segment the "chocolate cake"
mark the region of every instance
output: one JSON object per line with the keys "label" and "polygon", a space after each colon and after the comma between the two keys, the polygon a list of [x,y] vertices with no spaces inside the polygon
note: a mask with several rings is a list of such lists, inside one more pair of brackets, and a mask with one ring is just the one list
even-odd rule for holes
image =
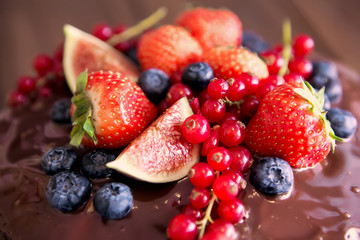
{"label": "chocolate cake", "polygon": [[[57,86],[52,96],[46,100],[38,100],[33,103],[16,108],[5,109],[0,115],[0,239],[21,239],[25,240],[38,239],[126,239],[167,239],[167,230],[170,220],[182,211],[183,207],[189,204],[189,195],[194,187],[188,177],[173,182],[157,184],[140,181],[115,172],[110,178],[90,180],[92,186],[90,198],[77,210],[65,213],[53,208],[46,197],[46,187],[51,176],[46,175],[41,166],[41,159],[48,150],[56,146],[70,146],[70,133],[73,126],[69,123],[61,124],[53,122],[50,116],[54,103],[60,99],[71,99],[72,93],[64,83]],[[335,151],[330,153],[325,160],[311,168],[303,170],[294,170],[294,186],[290,195],[283,199],[268,197],[260,193],[250,184],[249,175],[244,175],[248,186],[238,195],[246,209],[246,218],[235,224],[238,239],[320,239],[324,240],[351,239],[360,239],[360,175],[360,154],[359,129],[349,141],[342,143],[338,142]],[[106,183],[113,181],[124,183],[129,187],[133,196],[133,207],[128,215],[119,220],[105,220],[95,209],[93,201],[95,192]],[[359,122],[360,95],[357,90],[360,86],[360,77],[357,73],[340,63],[336,63],[344,94],[341,100],[332,105],[352,112]],[[79,160],[90,150],[81,145],[76,151]],[[122,149],[116,149],[115,153],[120,153]],[[79,162],[75,168],[80,169]]]}

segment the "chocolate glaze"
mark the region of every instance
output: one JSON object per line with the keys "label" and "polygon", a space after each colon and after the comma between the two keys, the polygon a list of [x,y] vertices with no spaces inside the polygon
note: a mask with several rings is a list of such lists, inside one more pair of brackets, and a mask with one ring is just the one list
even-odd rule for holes
{"label": "chocolate glaze", "polygon": [[[122,220],[112,221],[104,221],[93,209],[91,200],[75,213],[65,214],[51,208],[45,197],[45,188],[49,177],[44,175],[40,167],[41,156],[50,148],[57,145],[67,145],[71,126],[62,126],[52,123],[49,118],[49,112],[53,101],[42,102],[18,111],[6,111],[1,113],[0,120],[0,239],[166,239],[166,228],[171,218],[181,211],[181,207],[188,203],[189,193],[192,187],[187,178],[176,183],[160,184],[150,184],[136,181],[120,175],[115,176],[115,180],[129,184],[134,196],[134,207],[131,213]],[[326,160],[312,169],[295,172],[295,186],[293,192],[287,199],[281,200],[268,199],[256,192],[250,184],[240,195],[248,211],[249,217],[236,226],[239,233],[239,239],[358,239],[360,224],[360,133],[359,129],[350,142],[338,144],[335,153],[331,153]],[[360,79],[357,74],[339,64],[340,76],[344,85],[344,96],[339,106],[352,112],[360,121],[360,96],[358,92]],[[94,191],[105,182],[103,181],[92,182]],[[79,149],[79,157],[83,154],[84,150]]]}

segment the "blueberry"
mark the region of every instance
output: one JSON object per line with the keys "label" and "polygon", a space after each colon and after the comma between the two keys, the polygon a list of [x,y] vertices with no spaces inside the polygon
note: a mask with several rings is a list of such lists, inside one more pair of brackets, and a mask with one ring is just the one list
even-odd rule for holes
{"label": "blueberry", "polygon": [[50,115],[53,122],[60,124],[71,124],[71,118],[70,114],[71,100],[66,98],[67,99],[61,99],[55,102],[52,107]]}
{"label": "blueberry", "polygon": [[334,103],[339,102],[340,98],[341,99],[343,92],[342,85],[339,79],[332,79],[330,82],[329,80],[325,86],[325,92],[327,95],[331,103]]}
{"label": "blueberry", "polygon": [[327,94],[325,92],[324,97],[324,104],[323,109],[327,111],[330,110],[331,107],[331,103],[329,98]]}
{"label": "blueberry", "polygon": [[335,135],[341,138],[345,139],[351,137],[355,132],[357,128],[357,120],[354,115],[350,112],[339,108],[332,108],[327,112],[326,116],[329,121],[330,121],[332,129],[334,130]]}
{"label": "blueberry", "polygon": [[275,157],[266,157],[254,162],[254,163],[250,173],[250,181],[255,188],[260,192],[264,194],[273,196],[278,195],[282,195],[288,193],[292,189],[294,182],[294,178],[292,169],[286,160]]}
{"label": "blueberry", "polygon": [[258,54],[260,54],[266,50],[269,49],[269,45],[261,36],[254,32],[249,30],[245,30],[243,33],[242,37],[242,41],[241,45],[244,47],[248,48],[249,50]]}
{"label": "blueberry", "polygon": [[132,60],[135,64],[139,66],[140,65],[137,57],[137,49],[136,47],[132,47],[126,51],[125,54],[126,56]]}
{"label": "blueberry", "polygon": [[111,182],[106,184],[99,189],[94,195],[93,201],[95,210],[105,219],[119,219],[125,217],[131,210],[133,206],[133,197],[129,187],[124,184],[115,182]]}
{"label": "blueberry", "polygon": [[73,167],[76,161],[77,157],[77,156],[74,150],[67,147],[62,146],[58,146],[51,149],[46,153],[44,155],[42,158],[41,163],[42,168],[45,173],[49,175],[53,175],[57,173],[62,171],[69,170]]}
{"label": "blueberry", "polygon": [[184,70],[182,76],[182,82],[187,85],[191,88],[195,90],[201,90],[207,88],[207,87],[210,82],[210,80],[214,78],[214,75],[213,70],[207,63],[203,62],[197,62],[187,66]]}
{"label": "blueberry", "polygon": [[81,166],[83,173],[88,177],[94,179],[104,178],[109,177],[112,175],[113,171],[112,169],[106,167],[106,163],[110,162],[115,160],[116,156],[116,155],[108,151],[107,151],[100,149],[96,149],[84,155],[82,159]]}
{"label": "blueberry", "polygon": [[319,60],[321,61],[312,61],[313,68],[312,75],[321,75],[331,79],[337,79],[338,77],[338,71],[336,66],[334,62],[323,60]]}
{"label": "blueberry", "polygon": [[79,173],[72,171],[64,171],[57,174],[51,177],[48,183],[46,190],[46,196],[51,206],[63,212],[68,212],[76,210],[80,206],[89,199],[91,191],[91,185],[88,179]]}
{"label": "blueberry", "polygon": [[138,84],[142,90],[149,99],[151,101],[156,104],[157,104],[163,99],[164,99],[171,84],[169,78],[166,73],[159,69],[153,68],[142,72],[139,78]]}

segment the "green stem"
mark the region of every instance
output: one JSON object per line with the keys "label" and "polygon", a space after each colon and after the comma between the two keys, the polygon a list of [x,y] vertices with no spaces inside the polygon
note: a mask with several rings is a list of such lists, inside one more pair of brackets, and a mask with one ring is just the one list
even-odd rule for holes
{"label": "green stem", "polygon": [[148,17],[144,19],[135,25],[118,34],[111,37],[107,42],[109,44],[113,46],[117,45],[118,43],[126,41],[140,34],[151,27],[157,23],[166,16],[167,12],[167,8],[165,7],[160,7],[160,8]]}
{"label": "green stem", "polygon": [[284,60],[284,64],[283,65],[279,71],[278,75],[280,76],[284,76],[286,73],[288,69],[288,65],[291,57],[291,24],[289,19],[286,19],[283,24],[283,42],[284,46],[283,47],[282,56]]}

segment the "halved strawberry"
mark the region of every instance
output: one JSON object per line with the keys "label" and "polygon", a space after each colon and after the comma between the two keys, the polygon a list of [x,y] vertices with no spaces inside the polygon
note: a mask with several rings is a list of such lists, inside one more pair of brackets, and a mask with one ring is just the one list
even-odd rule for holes
{"label": "halved strawberry", "polygon": [[187,10],[181,13],[176,20],[176,24],[177,24],[189,30],[192,36],[197,39],[204,50],[206,50],[215,46],[231,46],[236,47],[240,45],[242,36],[242,24],[240,20],[236,14],[229,10],[223,9],[213,9],[198,7],[193,9]]}
{"label": "halved strawberry", "polygon": [[256,114],[247,125],[245,143],[252,153],[261,156],[274,156],[282,158],[289,162],[292,167],[299,168],[309,167],[313,166],[326,158],[332,146],[335,147],[335,140],[342,140],[335,136],[329,122],[325,117],[326,111],[323,110],[324,98],[324,90],[323,89],[316,93],[314,89],[306,82],[300,87],[295,87],[289,84],[284,84],[276,87],[264,97]]}
{"label": "halved strawberry", "polygon": [[230,78],[234,78],[238,77],[242,73],[248,73],[256,76],[260,79],[268,77],[269,73],[266,65],[258,56],[246,49],[241,47],[238,48],[234,47],[226,47],[220,46],[211,48],[204,53],[203,60],[209,64],[213,68],[215,77],[227,79]]}
{"label": "halved strawberry", "polygon": [[78,147],[82,141],[85,146],[94,146],[106,148],[117,148],[125,146],[138,136],[157,116],[157,108],[147,98],[138,85],[133,82],[124,75],[120,73],[106,72],[101,71],[92,73],[88,75],[86,71],[79,75],[77,82],[76,91],[72,101],[76,108],[73,117],[73,129],[71,133],[71,144]]}
{"label": "halved strawberry", "polygon": [[140,39],[138,46],[138,56],[142,69],[145,70],[151,68],[160,68],[170,76],[176,71],[180,70],[191,63],[199,61],[203,52],[201,47],[197,41],[182,27],[171,25],[165,25],[155,30],[144,34]]}

